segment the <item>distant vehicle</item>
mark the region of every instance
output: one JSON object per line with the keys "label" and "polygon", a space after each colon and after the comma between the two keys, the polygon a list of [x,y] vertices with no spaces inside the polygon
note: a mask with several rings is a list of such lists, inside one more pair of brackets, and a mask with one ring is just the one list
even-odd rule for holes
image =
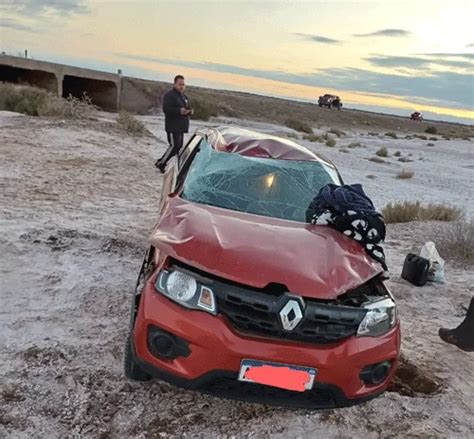
{"label": "distant vehicle", "polygon": [[423,117],[421,113],[419,112],[413,112],[410,117],[410,121],[411,120],[419,122],[423,121]]}
{"label": "distant vehicle", "polygon": [[339,111],[342,107],[342,103],[339,97],[340,96],[338,96],[327,94],[324,95],[319,97],[318,102],[319,107],[326,107],[330,109],[333,108],[337,108]]}

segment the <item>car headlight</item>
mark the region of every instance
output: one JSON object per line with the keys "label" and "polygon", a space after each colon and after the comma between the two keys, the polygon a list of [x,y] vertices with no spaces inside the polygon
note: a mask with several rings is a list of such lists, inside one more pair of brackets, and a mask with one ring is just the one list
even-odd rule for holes
{"label": "car headlight", "polygon": [[216,315],[216,303],[214,294],[211,288],[205,285],[200,284],[193,276],[185,272],[178,270],[162,270],[159,274],[156,281],[155,286],[158,291],[170,299],[188,308],[204,310]]}
{"label": "car headlight", "polygon": [[178,271],[173,271],[167,278],[165,283],[167,295],[171,298],[179,302],[187,302],[192,299],[195,295],[197,291],[197,283],[195,279],[191,276],[185,273]]}
{"label": "car headlight", "polygon": [[394,302],[391,298],[386,298],[374,302],[370,302],[362,306],[367,310],[367,312],[358,329],[357,335],[362,336],[378,336],[384,334],[394,326],[396,322],[396,306]]}

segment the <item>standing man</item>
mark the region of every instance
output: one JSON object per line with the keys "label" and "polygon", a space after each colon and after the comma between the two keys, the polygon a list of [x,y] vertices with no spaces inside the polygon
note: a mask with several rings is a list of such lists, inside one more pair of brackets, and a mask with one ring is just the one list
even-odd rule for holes
{"label": "standing man", "polygon": [[163,156],[156,161],[155,165],[163,174],[169,160],[179,152],[183,145],[184,137],[184,133],[187,133],[189,129],[189,119],[193,112],[190,108],[189,101],[184,93],[185,89],[185,81],[183,75],[177,75],[174,79],[174,87],[164,95],[163,104],[163,111],[165,115],[165,128],[167,135],[169,146]]}

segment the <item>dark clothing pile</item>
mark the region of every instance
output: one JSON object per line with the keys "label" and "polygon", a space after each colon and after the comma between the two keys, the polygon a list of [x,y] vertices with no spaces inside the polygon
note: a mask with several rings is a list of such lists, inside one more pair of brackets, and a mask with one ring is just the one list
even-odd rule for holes
{"label": "dark clothing pile", "polygon": [[338,186],[334,184],[328,184],[321,189],[308,208],[306,215],[307,222],[320,225],[327,225],[345,234],[363,245],[368,254],[382,265],[383,269],[387,270],[384,252],[380,244],[384,241],[386,232],[385,226],[382,215],[376,211],[372,201],[367,197],[360,184]]}
{"label": "dark clothing pile", "polygon": [[182,94],[174,88],[173,88],[164,95],[163,102],[163,111],[165,115],[165,130],[169,133],[187,133],[189,130],[189,115],[181,115],[181,108],[189,109],[189,101],[186,95]]}

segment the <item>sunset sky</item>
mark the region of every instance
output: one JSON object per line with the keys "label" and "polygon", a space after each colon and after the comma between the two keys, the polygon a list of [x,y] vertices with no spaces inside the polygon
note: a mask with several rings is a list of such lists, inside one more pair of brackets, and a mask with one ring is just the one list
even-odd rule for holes
{"label": "sunset sky", "polygon": [[169,81],[176,73],[182,73],[189,84],[236,90],[313,101],[323,92],[333,92],[341,96],[345,106],[407,115],[414,110],[420,110],[430,117],[474,123],[474,0],[352,1],[256,1],[66,0],[0,0],[0,50],[14,55],[27,48],[32,58],[66,63],[115,72],[120,67],[126,75]]}

